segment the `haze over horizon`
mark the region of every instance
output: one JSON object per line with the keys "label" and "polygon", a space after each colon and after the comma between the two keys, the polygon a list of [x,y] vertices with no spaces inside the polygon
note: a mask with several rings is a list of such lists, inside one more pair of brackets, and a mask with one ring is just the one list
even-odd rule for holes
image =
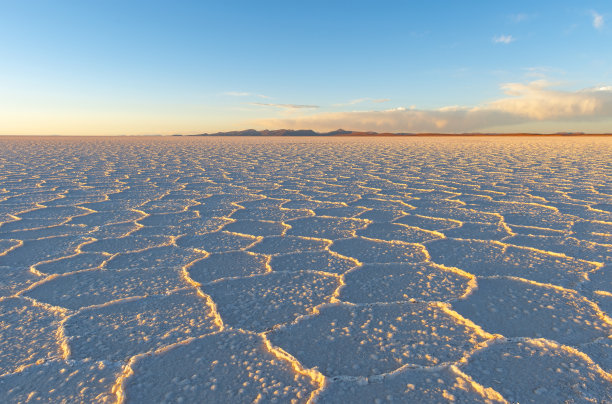
{"label": "haze over horizon", "polygon": [[355,131],[460,133],[465,132],[597,132],[612,132],[612,7],[606,1],[572,2],[517,2],[469,6],[449,1],[421,4],[392,1],[382,5],[365,1],[312,2],[300,4],[271,1],[256,3],[241,1],[168,4],[157,1],[82,3],[73,1],[3,2],[0,6],[0,33],[6,39],[0,46],[3,61],[0,65],[0,135],[90,135],[187,134],[248,129],[311,129],[324,132],[342,128]]}

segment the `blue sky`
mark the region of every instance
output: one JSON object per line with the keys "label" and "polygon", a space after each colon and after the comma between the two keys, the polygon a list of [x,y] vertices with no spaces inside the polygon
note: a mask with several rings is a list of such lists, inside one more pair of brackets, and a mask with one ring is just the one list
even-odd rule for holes
{"label": "blue sky", "polygon": [[155,134],[194,133],[251,128],[283,128],[344,129],[410,132],[516,131],[612,131],[612,4],[608,1],[573,2],[563,1],[464,2],[450,1],[213,1],[57,1],[0,1],[0,134]]}

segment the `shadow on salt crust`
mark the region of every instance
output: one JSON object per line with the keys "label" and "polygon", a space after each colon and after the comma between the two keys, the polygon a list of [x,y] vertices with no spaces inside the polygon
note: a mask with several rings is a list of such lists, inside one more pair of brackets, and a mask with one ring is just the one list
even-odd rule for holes
{"label": "shadow on salt crust", "polygon": [[124,382],[123,388],[126,402],[158,402],[162,400],[168,402],[305,402],[318,387],[309,377],[297,372],[294,364],[273,354],[268,348],[261,336],[242,332],[223,332],[200,338],[162,350],[152,355],[141,357],[129,364],[133,374]]}
{"label": "shadow on salt crust", "polygon": [[[211,191],[219,194],[214,194],[204,198],[202,198],[196,200],[202,204],[189,209],[197,211],[203,210],[207,211],[222,210],[230,208],[233,209],[240,209],[236,204],[246,201],[257,199],[261,198],[256,195],[242,195],[222,194],[218,193],[220,189],[209,189],[204,192]],[[192,184],[187,184],[196,188],[198,184],[194,183]]]}
{"label": "shadow on salt crust", "polygon": [[359,238],[344,239],[335,241],[329,249],[333,251],[345,256],[351,257],[365,263],[386,263],[409,262],[421,262],[427,259],[424,247],[420,245],[403,243],[373,240],[359,237]]}
{"label": "shadow on salt crust", "polygon": [[608,244],[612,244],[612,222],[594,221],[575,221],[572,227],[572,233],[577,239],[591,241],[597,243]]}
{"label": "shadow on salt crust", "polygon": [[251,247],[248,248],[250,252],[265,254],[280,254],[307,251],[316,251],[323,250],[331,244],[331,242],[327,240],[315,239],[293,236],[272,236],[264,239],[260,242]]}
{"label": "shadow on salt crust", "polygon": [[352,206],[343,206],[339,207],[332,207],[318,208],[314,210],[317,216],[343,217],[350,218],[360,218],[356,216],[368,210],[367,208]]}
{"label": "shadow on salt crust", "polygon": [[220,324],[208,306],[206,299],[190,291],[181,291],[165,296],[157,296],[117,302],[100,307],[83,310],[69,318],[65,323],[65,332],[69,339],[70,357],[74,359],[91,358],[97,360],[126,360],[137,354],[154,350],[167,345],[220,330]]}
{"label": "shadow on salt crust", "polygon": [[181,247],[188,248],[193,248],[204,251],[211,252],[217,252],[239,250],[246,248],[254,243],[258,240],[256,237],[231,233],[222,231],[193,236],[189,235],[184,236],[177,239],[176,244]]}
{"label": "shadow on salt crust", "polygon": [[286,272],[290,272],[304,270],[319,271],[337,274],[342,274],[358,265],[355,260],[343,257],[337,254],[334,254],[329,251],[325,250],[324,251],[304,252],[299,252],[274,256],[271,257],[270,265],[273,271]]}
{"label": "shadow on salt crust", "polygon": [[423,207],[409,213],[411,213],[422,216],[438,218],[456,222],[467,222],[498,224],[503,218],[498,214],[480,212],[464,208],[435,208]]}
{"label": "shadow on salt crust", "polygon": [[67,219],[73,217],[81,216],[92,212],[77,206],[59,206],[57,207],[45,207],[15,214],[22,219],[55,220],[58,219]]}
{"label": "shadow on salt crust", "polygon": [[458,361],[490,336],[471,325],[439,303],[404,303],[396,304],[369,306],[355,306],[340,304],[323,306],[318,311],[317,315],[300,318],[298,322],[272,331],[269,335],[270,341],[295,357],[307,368],[315,367],[326,376],[370,376],[391,372],[405,365],[431,366]]}
{"label": "shadow on salt crust", "polygon": [[598,271],[590,274],[590,281],[582,285],[582,293],[588,297],[591,300],[597,303],[599,307],[611,317],[612,317],[612,288],[610,284],[612,281],[610,278],[612,275],[612,265],[609,264]]}
{"label": "shadow on salt crust", "polygon": [[406,225],[420,228],[424,230],[435,231],[440,231],[451,228],[461,225],[460,221],[453,220],[441,218],[426,217],[413,214],[410,214],[399,218],[394,221],[394,223],[402,224]]}
{"label": "shadow on salt crust", "polygon": [[597,306],[574,291],[553,286],[538,284],[518,279],[502,278],[485,279],[479,278],[478,288],[464,300],[452,303],[453,309],[481,326],[488,332],[501,334],[507,337],[543,337],[567,344],[577,344],[589,342],[600,337],[606,337],[612,334],[612,320],[599,310]]}
{"label": "shadow on salt crust", "polygon": [[255,236],[264,236],[281,235],[290,227],[282,223],[268,221],[246,220],[238,220],[224,226],[222,230]]}
{"label": "shadow on salt crust", "polygon": [[517,207],[515,206],[508,208],[507,213],[499,210],[499,206],[496,206],[489,209],[495,211],[500,211],[503,215],[505,222],[511,225],[524,225],[547,228],[559,230],[567,230],[571,222],[567,216],[548,209],[541,210],[528,208],[523,212],[517,212]]}
{"label": "shadow on salt crust", "polygon": [[156,247],[134,252],[123,253],[113,257],[104,265],[104,269],[117,270],[127,269],[132,270],[168,270],[175,269],[179,270],[184,266],[197,259],[204,257],[205,254],[188,249],[177,247],[173,245],[165,245],[167,246]]}
{"label": "shadow on salt crust", "polygon": [[6,236],[13,236],[17,233],[25,234],[30,233],[35,234],[39,230],[43,230],[48,227],[53,228],[61,225],[69,220],[65,218],[59,218],[55,219],[24,219],[7,221],[0,224],[0,234]]}
{"label": "shadow on salt crust", "polygon": [[223,226],[232,221],[227,218],[212,217],[206,218],[199,217],[192,219],[188,219],[174,225],[158,226],[147,226],[139,228],[134,234],[141,236],[152,236],[159,235],[179,237],[185,235],[199,235],[219,231]]}
{"label": "shadow on salt crust", "polygon": [[[112,213],[116,215],[127,214],[131,216],[143,217],[143,214],[133,211],[128,210],[134,208],[135,208],[143,202],[140,200],[136,199],[132,201],[126,200],[107,200],[91,202],[84,203],[80,205],[81,207],[93,210],[93,213],[97,213],[101,214],[105,212],[110,214]],[[113,217],[113,214],[108,216]]]}
{"label": "shadow on salt crust", "polygon": [[[175,226],[180,225],[184,220],[194,219],[198,217],[196,212],[192,211],[179,211],[181,212],[165,213],[155,213],[141,219],[137,221],[140,225],[152,227],[163,226]],[[142,207],[139,209],[143,209]]]}
{"label": "shadow on salt crust", "polygon": [[591,343],[583,344],[576,347],[580,352],[582,352],[586,354],[605,371],[612,375],[612,335],[607,337],[602,337]]}
{"label": "shadow on salt crust", "polygon": [[109,259],[109,256],[101,253],[79,253],[79,254],[61,258],[51,261],[41,263],[35,265],[36,270],[45,274],[61,274],[65,273],[96,268],[100,267],[102,263]]}
{"label": "shadow on salt crust", "polygon": [[86,240],[77,236],[61,236],[34,240],[25,240],[21,246],[9,252],[3,256],[0,262],[0,266],[6,266],[15,269],[20,268],[27,269],[32,265],[38,262],[54,259],[69,255],[73,255],[79,245]]}
{"label": "shadow on salt crust", "polygon": [[598,262],[604,262],[612,260],[612,245],[603,245],[584,240],[579,240],[573,237],[541,236],[518,235],[505,240],[509,243],[545,250],[562,254],[579,259]]}
{"label": "shadow on salt crust", "polygon": [[306,199],[302,199],[298,200],[290,200],[282,204],[283,209],[307,209],[312,210],[327,207],[342,206],[336,203],[332,202],[317,201]]}
{"label": "shadow on salt crust", "polygon": [[226,280],[201,286],[202,291],[210,296],[216,304],[218,312],[226,325],[247,330],[261,332],[272,328],[276,325],[290,322],[300,315],[306,314],[315,306],[329,301],[335,290],[339,285],[339,281],[335,276],[302,272],[288,273],[273,273],[237,279]]}
{"label": "shadow on salt crust", "polygon": [[1,256],[5,254],[9,251],[19,246],[21,242],[21,241],[16,239],[12,240],[10,239],[6,239],[4,240],[0,240],[0,256]]}
{"label": "shadow on salt crust", "polygon": [[473,239],[490,240],[500,240],[512,236],[506,227],[499,224],[471,223],[464,223],[459,227],[443,231],[446,237],[453,238]]}
{"label": "shadow on salt crust", "polygon": [[556,236],[563,235],[567,232],[563,230],[558,230],[550,229],[535,227],[515,225],[511,225],[507,226],[512,230],[513,233],[520,235],[533,235],[538,236],[542,235],[547,236]]}
{"label": "shadow on salt crust", "polygon": [[402,210],[389,210],[371,209],[373,210],[366,211],[360,214],[357,218],[367,220],[374,222],[378,222],[382,223],[391,222],[402,217],[407,214]]}
{"label": "shadow on salt crust", "polygon": [[215,253],[211,254],[205,258],[195,262],[186,267],[189,277],[197,283],[204,284],[226,278],[241,277],[262,274],[268,272],[268,257],[243,251],[233,251],[224,253]]}
{"label": "shadow on salt crust", "polygon": [[238,202],[237,204],[247,210],[254,209],[262,209],[279,208],[287,201],[286,199],[264,198],[265,199],[260,199],[249,201]]}
{"label": "shadow on salt crust", "polygon": [[87,252],[103,252],[111,254],[124,253],[156,247],[166,244],[170,241],[170,238],[165,236],[140,236],[135,234],[124,237],[103,239],[95,241],[82,247],[80,251]]}
{"label": "shadow on salt crust", "polygon": [[470,289],[471,277],[431,264],[368,264],[346,273],[343,287],[339,295],[340,300],[356,303],[396,302],[414,299],[421,301],[446,301],[455,299],[463,295]]}
{"label": "shadow on salt crust", "polygon": [[51,358],[61,357],[63,352],[59,338],[60,321],[64,317],[59,313],[46,310],[22,298],[7,298],[0,300],[0,353],[0,374],[13,372],[22,366],[29,365]]}
{"label": "shadow on salt crust", "polygon": [[483,386],[492,388],[501,394],[509,402],[532,403],[536,404],[543,403],[579,402],[603,403],[612,401],[612,376],[593,363],[591,359],[575,349],[542,339],[526,339],[518,341],[497,342],[475,353],[461,365],[460,369]]}
{"label": "shadow on salt crust", "polygon": [[95,270],[63,275],[44,282],[25,292],[24,295],[48,304],[73,310],[77,310],[83,307],[103,304],[115,300],[138,296],[145,296],[161,294],[188,286],[179,270],[175,269],[162,270]]}
{"label": "shadow on salt crust", "polygon": [[405,225],[390,223],[370,223],[365,229],[357,230],[357,235],[364,237],[388,241],[398,241],[410,243],[422,243],[422,242],[444,238],[443,234]]}
{"label": "shadow on salt crust", "polygon": [[71,236],[81,236],[94,237],[88,232],[92,230],[78,225],[62,224],[47,227],[43,227],[31,229],[20,230],[3,233],[0,227],[0,238],[16,239],[24,241],[29,240],[33,240],[52,237]]}
{"label": "shadow on salt crust", "polygon": [[351,206],[366,207],[364,208],[387,210],[400,210],[409,211],[415,208],[411,205],[399,200],[391,200],[375,198],[370,198],[366,197],[357,200],[353,202],[349,202],[348,205]]}
{"label": "shadow on salt crust", "polygon": [[34,283],[42,279],[41,277],[36,275],[26,268],[12,268],[9,266],[0,265],[0,298],[11,296],[20,291],[25,289]]}
{"label": "shadow on salt crust", "polygon": [[[163,199],[155,201],[150,201],[139,206],[138,209],[143,211],[151,215],[158,214],[173,214],[186,212],[189,207],[197,205],[196,201],[191,199],[181,198],[179,199]],[[197,215],[192,210],[188,215]],[[182,220],[182,217],[178,218]]]}
{"label": "shadow on salt crust", "polygon": [[427,199],[411,199],[410,203],[417,211],[424,208],[427,209],[451,209],[462,208],[466,205],[464,203],[456,200],[455,200],[429,198]]}
{"label": "shadow on salt crust", "polygon": [[72,219],[67,223],[72,224],[83,224],[89,226],[101,226],[118,223],[128,222],[132,222],[145,216],[143,213],[129,210],[112,210],[114,211],[95,212],[84,216],[80,216]]}
{"label": "shadow on salt crust", "polygon": [[384,403],[388,402],[407,403],[440,403],[444,402],[475,403],[506,403],[498,393],[491,389],[485,389],[469,380],[466,376],[452,367],[430,369],[407,369],[391,374],[379,379],[370,378],[370,380],[363,379],[353,380],[329,379],[322,392],[316,398],[315,402],[320,404],[329,403],[343,404],[348,403]]}
{"label": "shadow on salt crust", "polygon": [[262,208],[255,208],[253,209],[243,209],[237,210],[231,214],[230,218],[238,220],[244,219],[253,220],[276,221],[280,222],[292,219],[303,217],[314,216],[313,211],[302,209]]}
{"label": "shadow on salt crust", "polygon": [[368,222],[360,220],[347,218],[325,217],[311,217],[292,220],[287,222],[291,227],[286,234],[295,236],[299,236],[319,238],[329,239],[331,240],[335,239],[353,237],[355,230],[365,227]]}
{"label": "shadow on salt crust", "polygon": [[86,403],[105,403],[114,402],[117,397],[111,392],[116,379],[121,373],[121,366],[115,363],[87,361],[52,361],[39,365],[29,367],[21,372],[0,377],[0,396],[7,402],[17,402],[22,403],[36,401],[55,403]]}
{"label": "shadow on salt crust", "polygon": [[477,276],[513,276],[544,283],[552,283],[562,286],[575,287],[578,283],[587,279],[587,273],[597,268],[596,264],[535,250],[511,246],[492,241],[446,239],[429,243],[425,246],[431,256],[431,260],[442,265],[455,267],[471,273]]}
{"label": "shadow on salt crust", "polygon": [[[125,222],[121,223],[109,224],[108,225],[88,227],[92,229],[87,233],[87,237],[92,237],[98,239],[113,238],[122,237],[133,232],[139,228],[135,222]],[[154,235],[160,235],[159,233]],[[164,233],[163,235],[168,235]]]}

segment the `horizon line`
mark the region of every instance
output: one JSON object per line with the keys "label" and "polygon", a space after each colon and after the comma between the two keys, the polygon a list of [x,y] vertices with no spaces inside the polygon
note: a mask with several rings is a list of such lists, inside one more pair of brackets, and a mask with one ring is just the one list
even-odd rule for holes
{"label": "horizon line", "polygon": [[[612,132],[604,133],[572,132],[462,132],[458,133],[448,132],[385,132],[363,131],[345,131],[341,129],[334,131],[320,132],[309,129],[301,129],[297,130],[289,129],[269,129],[261,130],[248,129],[244,130],[239,130],[210,133],[184,134],[179,133],[171,134],[105,134],[89,135],[47,134],[0,134],[0,137],[441,137],[472,137],[476,136],[491,137],[522,136],[561,136],[570,137],[593,136],[612,136]],[[303,132],[311,132],[306,134]]]}

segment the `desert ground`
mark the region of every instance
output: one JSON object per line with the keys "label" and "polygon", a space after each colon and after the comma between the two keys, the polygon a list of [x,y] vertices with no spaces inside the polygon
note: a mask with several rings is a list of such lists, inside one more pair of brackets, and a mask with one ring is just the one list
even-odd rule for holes
{"label": "desert ground", "polygon": [[398,402],[444,402],[597,403],[612,401],[612,138],[550,138],[279,138],[121,137],[110,138],[0,137],[0,395],[4,402],[266,402],[375,403]]}

